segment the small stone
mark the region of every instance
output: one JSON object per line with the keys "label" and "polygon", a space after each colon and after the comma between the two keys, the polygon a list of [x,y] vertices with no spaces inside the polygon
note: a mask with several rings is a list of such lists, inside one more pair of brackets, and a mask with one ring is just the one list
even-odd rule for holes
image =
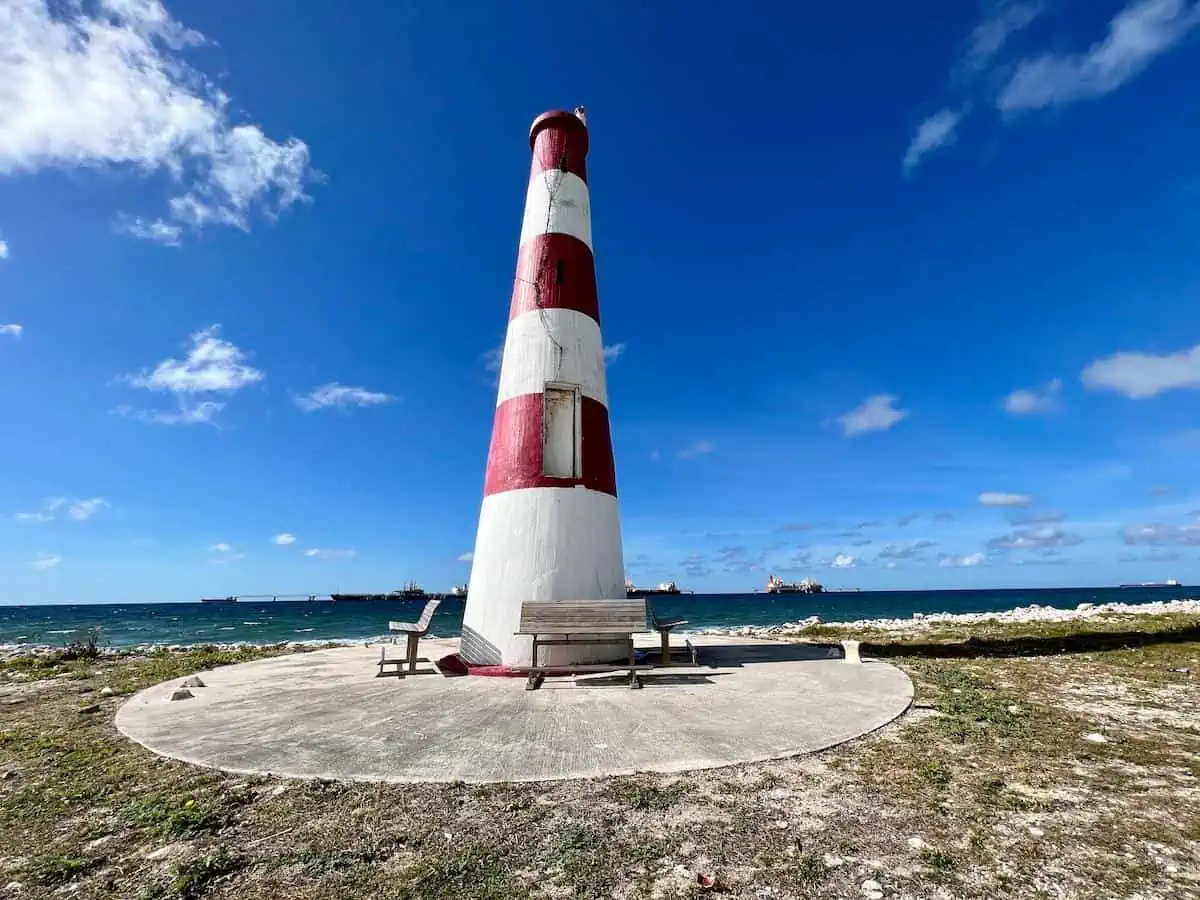
{"label": "small stone", "polygon": [[6,770],[0,778],[0,780],[11,780],[17,777],[17,772],[13,770]]}
{"label": "small stone", "polygon": [[1093,743],[1101,744],[1109,742],[1109,739],[1100,733],[1090,733],[1084,736],[1084,740]]}
{"label": "small stone", "polygon": [[12,881],[6,884],[4,889],[6,893],[10,892],[14,893],[22,890],[23,884],[17,881]]}
{"label": "small stone", "polygon": [[89,714],[99,712],[101,708],[98,704],[90,704],[79,709],[80,714]]}
{"label": "small stone", "polygon": [[100,695],[106,697],[111,696],[115,694],[115,690],[111,686],[106,686],[101,688],[99,692]]}
{"label": "small stone", "polygon": [[1018,705],[1013,704],[1006,707],[1008,713],[1013,714],[1018,714],[1022,711]]}
{"label": "small stone", "polygon": [[918,851],[928,846],[928,845],[920,836],[915,836],[908,839],[908,846],[913,849]]}
{"label": "small stone", "polygon": [[172,692],[169,698],[172,701],[183,700],[193,698],[194,696],[191,691],[185,688],[179,688]]}
{"label": "small stone", "polygon": [[828,868],[837,868],[843,865],[846,861],[841,857],[832,853],[826,853],[823,858],[824,865]]}
{"label": "small stone", "polygon": [[1035,838],[1039,838],[1043,837],[1045,833],[1043,829],[1031,826],[1027,829],[1030,835]]}
{"label": "small stone", "polygon": [[862,883],[861,888],[863,895],[870,900],[882,900],[884,895],[882,885],[877,880],[869,879]]}
{"label": "small stone", "polygon": [[182,682],[180,687],[189,688],[196,688],[205,687],[205,683],[197,676],[193,675]]}

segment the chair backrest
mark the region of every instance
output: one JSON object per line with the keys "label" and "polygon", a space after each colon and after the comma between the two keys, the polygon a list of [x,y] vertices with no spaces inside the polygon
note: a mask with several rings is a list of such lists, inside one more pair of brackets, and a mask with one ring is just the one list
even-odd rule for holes
{"label": "chair backrest", "polygon": [[430,599],[425,606],[417,623],[418,627],[423,630],[427,630],[434,614],[442,599],[434,597]]}
{"label": "chair backrest", "polygon": [[644,631],[646,627],[646,603],[644,598],[633,599],[550,602],[525,602],[521,607],[519,634],[631,634]]}

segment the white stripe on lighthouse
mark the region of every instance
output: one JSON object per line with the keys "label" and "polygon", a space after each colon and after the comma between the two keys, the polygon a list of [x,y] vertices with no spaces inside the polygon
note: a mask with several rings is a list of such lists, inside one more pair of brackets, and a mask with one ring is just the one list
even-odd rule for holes
{"label": "white stripe on lighthouse", "polygon": [[521,246],[530,238],[541,234],[556,233],[572,235],[592,249],[590,202],[587,183],[575,174],[555,169],[534,174],[531,178],[528,189],[520,241]]}
{"label": "white stripe on lighthouse", "polygon": [[[531,638],[513,634],[518,630],[521,604],[527,601],[608,600],[625,599],[623,554],[616,497],[582,488],[538,488],[503,492],[487,496],[482,504],[470,580],[471,594],[488,602],[468,601],[463,625],[490,640],[501,658],[488,660],[514,666],[531,664]],[[540,653],[539,662],[558,665],[596,660],[605,656],[605,651],[585,645],[550,647]]]}
{"label": "white stripe on lighthouse", "polygon": [[504,347],[496,406],[516,396],[543,392],[547,383],[559,382],[579,386],[582,394],[607,406],[606,381],[600,325],[589,316],[571,309],[549,308],[526,311],[511,321],[508,326]]}

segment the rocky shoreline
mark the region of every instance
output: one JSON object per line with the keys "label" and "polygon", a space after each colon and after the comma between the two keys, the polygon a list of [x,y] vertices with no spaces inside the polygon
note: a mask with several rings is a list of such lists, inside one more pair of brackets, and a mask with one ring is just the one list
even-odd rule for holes
{"label": "rocky shoreline", "polygon": [[1071,610],[1034,604],[1005,611],[976,613],[915,613],[909,618],[883,618],[825,622],[815,615],[799,621],[770,626],[746,626],[698,629],[696,634],[755,637],[804,636],[823,628],[878,632],[895,635],[927,632],[946,627],[968,627],[976,625],[1016,625],[1032,623],[1058,623],[1102,618],[1165,615],[1200,615],[1200,598],[1131,604],[1117,602],[1101,604],[1082,603]]}

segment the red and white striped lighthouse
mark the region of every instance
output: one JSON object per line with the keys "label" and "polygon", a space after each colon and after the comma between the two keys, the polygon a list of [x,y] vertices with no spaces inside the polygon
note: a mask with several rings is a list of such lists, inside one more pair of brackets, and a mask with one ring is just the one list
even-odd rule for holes
{"label": "red and white striped lighthouse", "polygon": [[[461,653],[468,663],[517,666],[530,663],[531,638],[514,636],[525,601],[612,600],[625,598],[623,559],[592,243],[591,214],[586,171],[588,132],[582,108],[573,113],[552,110],[536,118],[530,130],[532,161],[481,508],[464,619]],[[606,656],[603,646],[549,647],[547,663],[588,662]]]}

